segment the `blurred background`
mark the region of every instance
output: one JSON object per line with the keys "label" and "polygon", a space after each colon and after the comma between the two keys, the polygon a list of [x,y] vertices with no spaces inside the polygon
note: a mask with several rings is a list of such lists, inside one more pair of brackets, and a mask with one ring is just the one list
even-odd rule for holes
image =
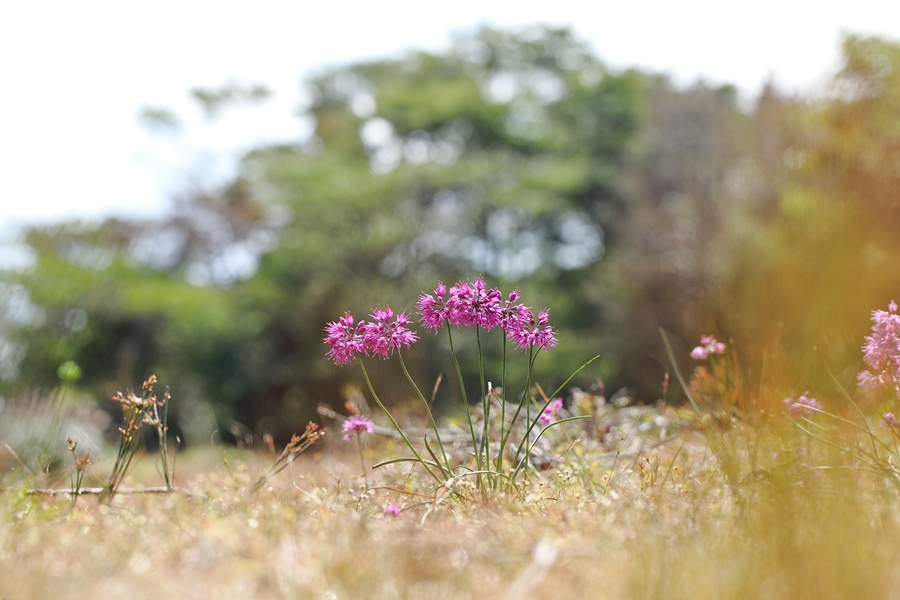
{"label": "blurred background", "polygon": [[[671,368],[658,328],[669,331],[681,360],[704,332],[726,341],[743,377],[759,383],[761,405],[807,390],[832,394],[825,367],[852,389],[871,312],[900,297],[900,10],[858,1],[851,15],[826,3],[757,3],[740,11],[702,2],[583,7],[573,1],[528,8],[512,2],[458,2],[437,10],[413,2],[307,7],[280,2],[162,2],[143,7],[107,2],[33,4],[0,9],[0,161],[0,435],[11,440],[15,415],[34,414],[42,399],[68,394],[74,405],[115,413],[109,396],[154,374],[171,389],[174,429],[188,444],[205,443],[212,431],[269,433],[281,438],[301,429],[322,402],[339,409],[360,382],[355,368],[337,368],[326,359],[322,327],[348,310],[360,318],[378,304],[411,311],[420,292],[480,275],[506,292],[519,287],[526,304],[550,309],[561,345],[536,363],[538,381],[551,390],[589,357],[602,356],[574,382],[581,387],[624,391],[639,402],[656,402]],[[444,340],[424,333],[407,360],[425,389],[452,365]],[[372,370],[386,401],[399,405],[411,396],[395,363]],[[437,409],[450,416],[460,409],[457,390],[445,382],[437,396]],[[460,335],[460,360],[476,378],[474,341]],[[499,370],[499,338],[486,340],[489,373]],[[87,416],[100,432],[113,421]]]}

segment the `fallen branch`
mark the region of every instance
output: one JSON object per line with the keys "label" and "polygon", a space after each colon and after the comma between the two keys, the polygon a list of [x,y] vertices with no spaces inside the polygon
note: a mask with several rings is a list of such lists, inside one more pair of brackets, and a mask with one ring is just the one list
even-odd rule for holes
{"label": "fallen branch", "polygon": [[[109,492],[108,488],[104,487],[96,487],[94,488],[81,488],[76,491],[72,489],[50,489],[34,488],[25,490],[25,494],[30,495],[44,495],[48,496],[63,495],[99,495],[105,492]],[[162,486],[163,487],[139,488],[121,488],[116,490],[116,494],[148,494],[177,493],[194,498],[206,498],[206,496],[195,494],[183,488],[169,488]],[[7,487],[5,491],[11,489]]]}

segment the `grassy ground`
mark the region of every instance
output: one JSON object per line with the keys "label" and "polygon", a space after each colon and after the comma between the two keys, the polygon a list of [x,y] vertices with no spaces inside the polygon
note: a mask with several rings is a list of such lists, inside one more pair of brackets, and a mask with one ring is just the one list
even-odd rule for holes
{"label": "grassy ground", "polygon": [[[227,467],[212,449],[184,453],[178,460],[176,484],[194,494],[118,494],[108,506],[93,496],[80,497],[74,507],[69,496],[44,497],[26,493],[29,486],[53,484],[65,488],[68,478],[53,481],[21,477],[14,463],[2,474],[6,492],[0,496],[0,596],[11,599],[124,597],[279,598],[900,598],[900,505],[890,472],[864,468],[853,454],[805,435],[785,421],[749,423],[734,419],[713,429],[683,410],[608,407],[589,424],[560,433],[547,450],[553,460],[517,492],[493,493],[488,500],[479,500],[473,477],[460,483],[460,496],[441,495],[435,483],[404,465],[369,470],[367,489],[354,444],[335,437],[314,447],[248,499],[245,493],[274,459],[273,452],[226,452]],[[125,485],[159,485],[155,462],[149,454],[136,463]],[[365,451],[366,464],[403,452],[394,442],[381,438]],[[85,486],[107,473],[107,464],[91,464]],[[399,517],[386,515],[383,508],[394,501],[404,508]],[[824,430],[832,427],[826,417],[813,417]]]}

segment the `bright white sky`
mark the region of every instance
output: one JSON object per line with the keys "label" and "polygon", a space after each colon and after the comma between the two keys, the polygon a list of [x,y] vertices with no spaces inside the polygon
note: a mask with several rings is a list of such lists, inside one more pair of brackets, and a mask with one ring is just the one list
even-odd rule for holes
{"label": "bright white sky", "polygon": [[[301,77],[325,65],[391,55],[410,48],[439,49],[447,43],[450,32],[470,30],[482,24],[508,27],[540,22],[572,26],[612,68],[634,66],[671,73],[682,84],[700,77],[715,83],[735,83],[751,99],[769,75],[786,89],[813,91],[836,66],[841,31],[879,34],[900,40],[900,3],[883,0],[759,0],[741,3],[706,0],[604,0],[496,1],[489,0],[345,2],[190,0],[139,2],[116,0],[4,1],[0,11],[0,238],[19,224],[74,218],[95,219],[110,215],[161,215],[174,194],[187,189],[200,173],[228,176],[242,151],[260,142],[295,140],[304,134],[302,124],[291,115]],[[260,109],[228,112],[214,125],[207,122],[186,98],[193,86],[218,86],[231,79],[268,85],[276,95]],[[138,110],[145,105],[168,106],[187,118],[187,128],[179,135],[162,136],[149,133],[137,122]]]}

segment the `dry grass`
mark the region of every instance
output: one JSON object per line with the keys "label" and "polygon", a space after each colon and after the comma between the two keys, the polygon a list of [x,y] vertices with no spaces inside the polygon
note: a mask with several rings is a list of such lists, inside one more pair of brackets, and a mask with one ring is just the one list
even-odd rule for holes
{"label": "dry grass", "polygon": [[[718,458],[692,426],[683,426],[661,444],[628,454],[632,439],[658,439],[658,431],[619,442],[620,456],[604,451],[602,431],[588,435],[521,495],[495,494],[490,501],[461,501],[448,495],[423,521],[436,489],[424,476],[408,477],[408,466],[392,465],[369,475],[370,489],[365,494],[353,445],[335,441],[315,456],[304,456],[247,500],[242,494],[267,467],[271,455],[228,452],[230,475],[212,449],[179,456],[178,483],[198,495],[118,495],[108,507],[92,497],[81,497],[73,510],[70,499],[27,495],[21,479],[0,498],[0,595],[11,599],[123,597],[284,598],[900,598],[897,562],[900,557],[900,519],[897,489],[880,476],[852,468],[816,469],[806,465],[838,464],[842,457],[791,429],[759,431],[740,424],[724,432],[738,477],[728,484]],[[151,457],[139,461],[127,484],[159,485]],[[368,450],[368,461],[397,453],[387,442]],[[382,513],[389,501],[406,507],[397,519]],[[7,471],[2,482],[11,486],[16,477]],[[91,465],[92,472],[104,473],[105,465]],[[647,412],[638,421],[653,422]]]}

